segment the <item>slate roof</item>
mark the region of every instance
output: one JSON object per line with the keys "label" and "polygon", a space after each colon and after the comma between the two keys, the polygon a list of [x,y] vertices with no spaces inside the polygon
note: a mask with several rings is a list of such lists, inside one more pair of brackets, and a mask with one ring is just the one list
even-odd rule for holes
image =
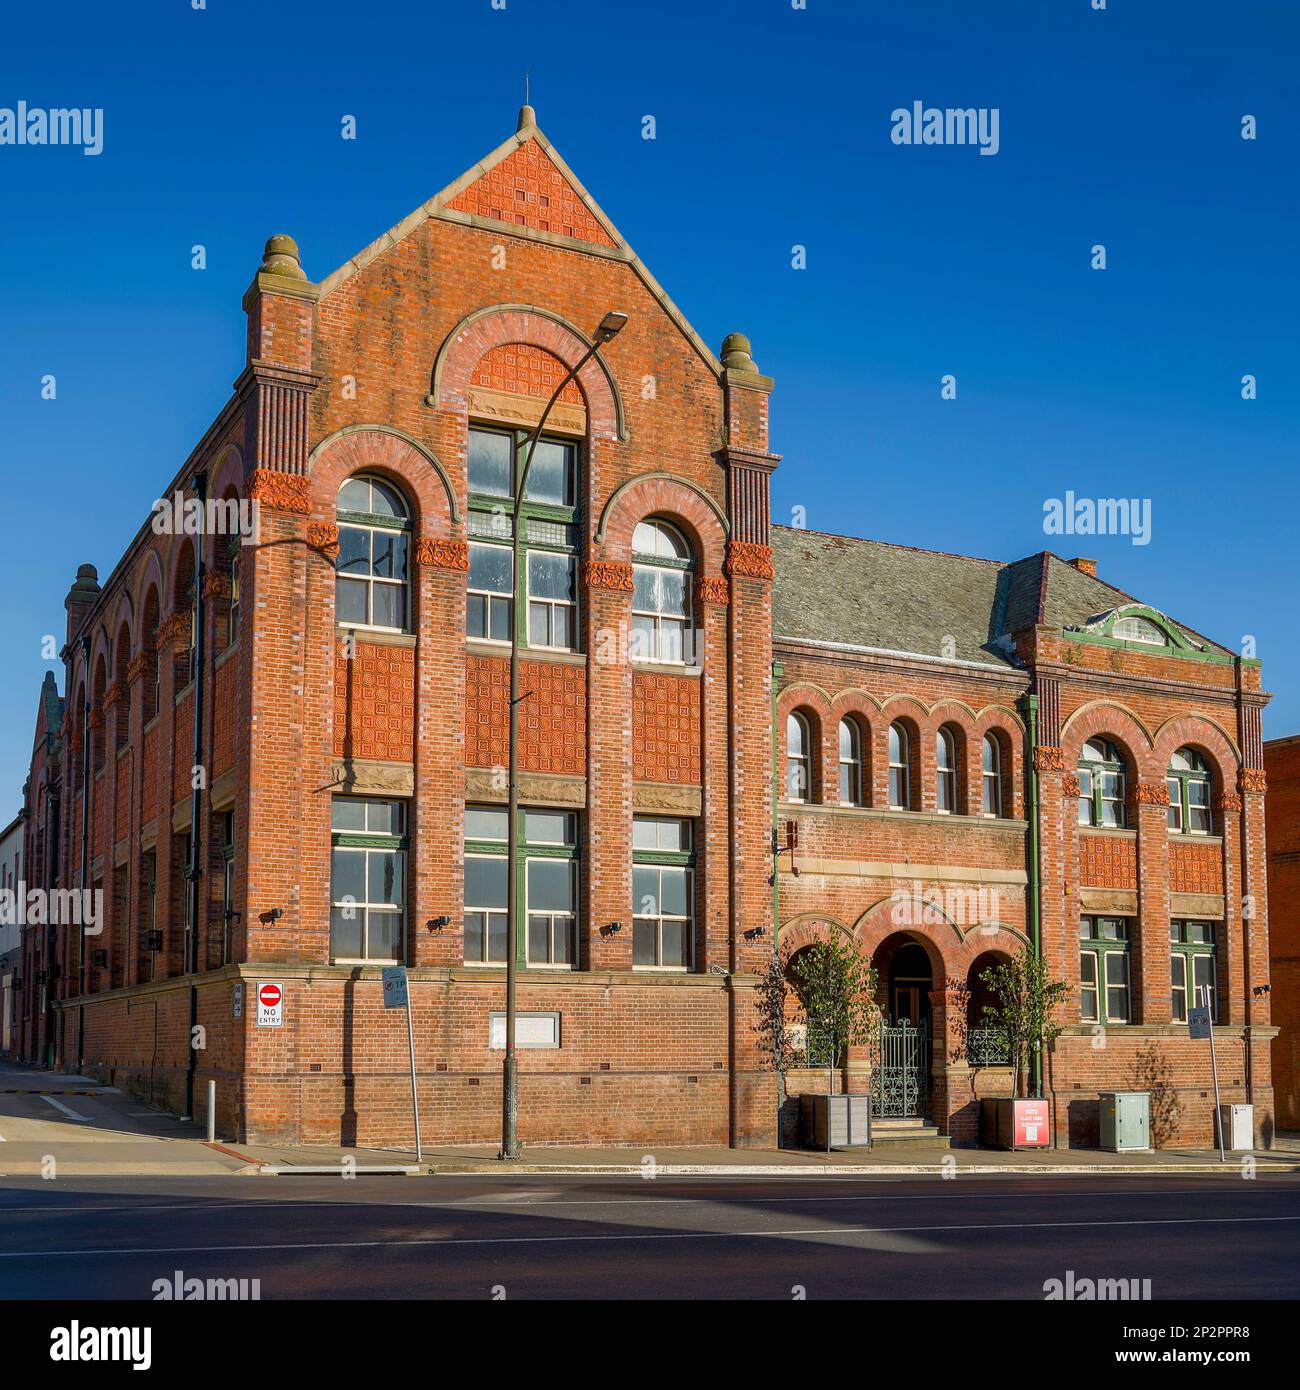
{"label": "slate roof", "polygon": [[[1016,667],[1009,635],[1040,624],[1057,627],[1082,626],[1098,615],[1139,600],[1085,573],[1047,550],[1007,563],[805,530],[773,526],[771,534],[776,572],[773,625],[774,638],[828,642]],[[1195,641],[1218,647],[1181,624],[1177,626]],[[946,652],[944,637],[954,639]]]}

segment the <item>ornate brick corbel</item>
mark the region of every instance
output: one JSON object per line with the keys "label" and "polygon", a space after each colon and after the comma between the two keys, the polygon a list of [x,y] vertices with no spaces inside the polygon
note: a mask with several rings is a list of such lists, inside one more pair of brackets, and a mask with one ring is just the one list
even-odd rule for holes
{"label": "ornate brick corbel", "polygon": [[151,671],[155,657],[155,653],[148,650],[143,650],[130,660],[127,671],[128,684],[133,685]]}
{"label": "ornate brick corbel", "polygon": [[1077,799],[1081,794],[1081,786],[1080,779],[1077,773],[1071,772],[1064,775],[1062,781],[1062,791],[1065,798],[1070,800]]}
{"label": "ornate brick corbel", "polygon": [[101,702],[101,710],[106,711],[126,698],[126,690],[120,682],[114,681],[106,689]]}
{"label": "ornate brick corbel", "polygon": [[1141,782],[1131,785],[1127,802],[1132,806],[1140,806],[1145,805],[1167,807],[1169,803],[1168,785],[1163,781],[1158,782]]}
{"label": "ornate brick corbel", "polygon": [[627,563],[595,560],[585,562],[582,567],[582,583],[585,588],[619,592],[632,592],[634,588],[632,565]]}
{"label": "ornate brick corbel", "polygon": [[203,588],[203,595],[205,599],[224,599],[230,597],[230,581],[228,573],[218,570],[211,570],[206,573]]}
{"label": "ornate brick corbel", "polygon": [[160,622],[157,631],[157,640],[160,645],[184,639],[188,642],[191,632],[191,615],[189,609],[175,611]]}
{"label": "ornate brick corbel", "polygon": [[1039,745],[1034,750],[1034,767],[1037,772],[1065,772],[1065,759],[1063,747],[1050,745]]}
{"label": "ornate brick corbel", "polygon": [[732,540],[727,542],[724,569],[727,575],[771,580],[775,578],[772,547],[762,544]]}
{"label": "ornate brick corbel", "polygon": [[702,605],[727,606],[730,601],[730,582],[725,576],[697,575],[695,582],[695,595],[697,602]]}
{"label": "ornate brick corbel", "polygon": [[309,515],[310,481],[306,476],[281,472],[277,470],[257,468],[249,476],[247,494],[249,499],[269,508]]}
{"label": "ornate brick corbel", "polygon": [[1240,813],[1244,807],[1241,796],[1236,793],[1220,792],[1213,799],[1213,810],[1217,813]]}
{"label": "ornate brick corbel", "polygon": [[1267,789],[1267,780],[1265,770],[1257,768],[1242,768],[1239,773],[1238,784],[1238,790],[1243,793],[1251,792],[1264,793]]}
{"label": "ornate brick corbel", "polygon": [[415,560],[417,564],[458,572],[469,572],[468,542],[444,539],[440,540],[423,537],[418,540],[416,545]]}
{"label": "ornate brick corbel", "polygon": [[309,524],[306,531],[306,539],[309,546],[330,558],[336,558],[340,548],[338,524],[317,522]]}
{"label": "ornate brick corbel", "polygon": [[71,755],[74,760],[79,757],[82,752],[83,746],[82,734],[80,730],[76,730],[69,736],[69,750]]}
{"label": "ornate brick corbel", "polygon": [[104,720],[103,711],[99,708],[91,708],[87,722],[87,727],[92,733],[97,731],[103,727]]}

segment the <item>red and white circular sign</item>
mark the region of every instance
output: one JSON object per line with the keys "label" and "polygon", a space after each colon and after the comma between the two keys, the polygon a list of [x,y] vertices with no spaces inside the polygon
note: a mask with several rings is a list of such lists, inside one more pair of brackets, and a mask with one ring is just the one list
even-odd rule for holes
{"label": "red and white circular sign", "polygon": [[260,985],[258,993],[259,1002],[264,1008],[273,1009],[280,1004],[282,997],[282,991],[279,985],[270,983]]}

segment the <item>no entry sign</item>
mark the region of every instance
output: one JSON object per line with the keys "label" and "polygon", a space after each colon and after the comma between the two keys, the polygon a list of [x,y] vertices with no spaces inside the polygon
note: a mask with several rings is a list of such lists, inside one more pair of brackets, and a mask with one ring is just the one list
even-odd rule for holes
{"label": "no entry sign", "polygon": [[273,982],[262,982],[257,987],[257,1027],[281,1027],[283,1022],[283,989],[281,984]]}

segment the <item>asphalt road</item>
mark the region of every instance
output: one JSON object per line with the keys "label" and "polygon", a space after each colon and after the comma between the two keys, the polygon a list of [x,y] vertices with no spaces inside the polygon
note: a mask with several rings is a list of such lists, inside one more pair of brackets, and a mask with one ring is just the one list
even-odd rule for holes
{"label": "asphalt road", "polygon": [[731,1179],[474,1175],[437,1177],[265,1177],[3,1180],[0,1190],[0,1299],[152,1299],[159,1279],[257,1279],[261,1300],[351,1298],[506,1299],[792,1299],[986,1299],[1044,1299],[1044,1281],[1067,1277],[1150,1279],[1153,1299],[1292,1299],[1300,1289],[1300,1177],[1036,1177]]}

